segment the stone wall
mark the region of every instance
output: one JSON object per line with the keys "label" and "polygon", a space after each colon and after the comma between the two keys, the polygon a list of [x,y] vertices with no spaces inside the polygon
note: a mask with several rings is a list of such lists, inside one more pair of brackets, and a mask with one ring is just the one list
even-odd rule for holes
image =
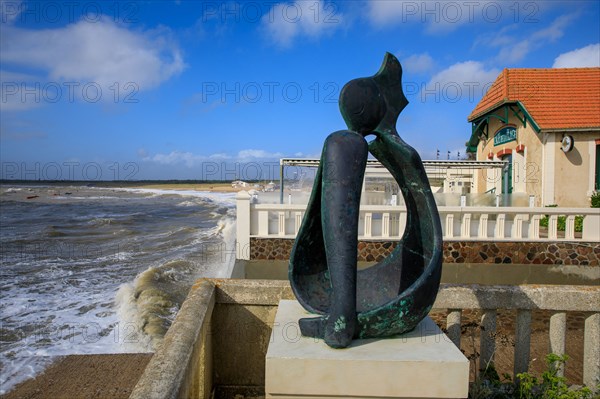
{"label": "stone wall", "polygon": [[[169,399],[177,397],[212,398],[256,397],[264,395],[265,359],[278,304],[281,299],[294,299],[289,282],[284,280],[200,279],[193,285],[174,322],[167,332],[162,345],[155,353],[129,399]],[[534,330],[548,337],[547,317],[558,312],[568,312],[568,319],[577,311],[578,323],[567,322],[569,327],[577,328],[580,333],[573,338],[574,330],[569,330],[568,337],[583,346],[587,352],[580,350],[570,360],[572,366],[566,370],[583,370],[584,382],[587,374],[590,387],[600,376],[599,362],[600,358],[598,337],[600,293],[599,286],[562,286],[546,285],[492,286],[441,284],[433,309],[463,309],[463,327],[468,328],[463,337],[469,341],[480,339],[479,323],[482,309],[504,309],[497,316],[498,336],[510,340],[515,329],[515,310],[533,311],[532,324]],[[509,344],[497,345],[496,359],[505,359],[504,366],[497,362],[499,372],[513,370],[512,360],[515,349]],[[547,343],[538,335],[531,335],[532,353],[538,360],[547,350]],[[437,320],[451,333],[462,332],[455,325],[447,324],[446,312],[437,311]],[[541,310],[546,315],[542,322],[537,316]],[[540,368],[533,368],[532,373],[539,374]],[[531,361],[532,367],[543,363]],[[298,329],[290,329],[290,334],[297,333]],[[471,328],[467,323],[471,321],[476,325]],[[468,351],[468,346],[462,348]]]}
{"label": "stone wall", "polygon": [[[586,242],[486,242],[464,241],[450,241],[444,242],[443,257],[443,263],[485,263],[496,264],[500,263],[577,265],[600,266],[600,243]],[[274,238],[265,239],[259,238],[250,238],[250,260],[285,260],[289,259],[294,240],[290,239]],[[379,261],[385,258],[395,247],[398,242],[386,241],[360,241],[358,247],[358,261]]]}

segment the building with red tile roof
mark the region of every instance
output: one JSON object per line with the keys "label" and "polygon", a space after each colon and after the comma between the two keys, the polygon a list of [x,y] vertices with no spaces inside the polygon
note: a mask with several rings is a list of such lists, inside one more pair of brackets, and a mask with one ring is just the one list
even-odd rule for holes
{"label": "building with red tile roof", "polygon": [[535,196],[536,205],[589,206],[589,196],[600,187],[600,68],[563,68],[537,69],[504,69],[468,117],[472,125],[472,133],[467,145],[467,151],[476,154],[476,160],[507,160],[507,167],[500,177],[480,176],[474,187],[476,192],[495,191],[499,193],[526,193]]}

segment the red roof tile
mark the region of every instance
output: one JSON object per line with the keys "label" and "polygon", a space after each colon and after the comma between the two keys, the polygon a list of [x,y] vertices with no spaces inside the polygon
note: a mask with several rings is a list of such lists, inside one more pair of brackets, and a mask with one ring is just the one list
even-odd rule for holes
{"label": "red roof tile", "polygon": [[472,121],[492,110],[502,103],[520,101],[541,129],[565,129],[600,128],[600,68],[553,68],[551,69],[504,69],[490,88],[469,116],[467,120]]}

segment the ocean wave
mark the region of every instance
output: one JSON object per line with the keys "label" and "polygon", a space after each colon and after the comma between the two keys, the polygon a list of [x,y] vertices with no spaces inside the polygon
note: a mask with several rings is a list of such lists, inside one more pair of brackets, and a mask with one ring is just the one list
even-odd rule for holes
{"label": "ocean wave", "polygon": [[62,237],[68,236],[68,234],[62,231],[58,230],[53,227],[50,227],[46,232],[46,236],[51,238]]}
{"label": "ocean wave", "polygon": [[[236,219],[230,215],[219,220],[214,228],[208,230],[204,236],[198,236],[194,242],[195,245],[203,251],[203,265],[202,276],[209,278],[227,278],[231,277],[236,256]],[[210,239],[219,238],[218,240],[214,241]]]}
{"label": "ocean wave", "polygon": [[89,224],[98,226],[107,225],[115,223],[116,220],[112,218],[96,218],[89,220]]}
{"label": "ocean wave", "polygon": [[108,200],[106,199],[117,200],[121,198],[117,196],[83,196],[63,195],[56,195],[51,197],[55,199],[66,200]]}
{"label": "ocean wave", "polygon": [[149,268],[137,276],[133,283],[127,283],[122,285],[117,292],[116,299],[119,317],[122,322],[131,323],[139,327],[139,331],[142,335],[138,342],[138,346],[145,350],[155,350],[159,347],[166,332],[174,319],[188,291],[183,292],[180,282],[184,281],[195,269],[193,262],[178,259],[164,263],[159,266]]}
{"label": "ocean wave", "polygon": [[3,188],[1,192],[4,194],[10,194],[19,192],[23,190],[23,188],[17,187],[6,187],[8,188]]}
{"label": "ocean wave", "polygon": [[[152,352],[159,344],[174,319],[192,284],[200,277],[230,277],[235,254],[235,194],[225,194],[164,190],[151,193],[139,192],[130,195],[119,191],[116,195],[106,189],[79,188],[66,190],[85,200],[38,203],[12,203],[3,197],[3,206],[11,207],[13,215],[3,233],[3,255],[5,280],[0,285],[0,301],[11,305],[2,308],[2,336],[8,340],[0,352],[1,367],[0,392],[5,392],[17,383],[40,372],[46,365],[38,356],[58,356],[83,353]],[[113,196],[115,202],[103,199]]]}
{"label": "ocean wave", "polygon": [[235,199],[236,193],[225,193],[201,191],[189,190],[154,189],[134,188],[119,188],[116,190],[147,194],[152,194],[158,196],[171,196],[175,195],[185,197],[193,197],[201,200],[205,202],[219,203],[229,207],[235,206]]}
{"label": "ocean wave", "polygon": [[184,201],[182,202],[177,204],[176,206],[183,207],[191,207],[200,205],[197,202],[193,201]]}
{"label": "ocean wave", "polygon": [[[199,233],[199,243],[207,243],[207,235],[220,238],[216,246],[196,246],[201,255],[190,260],[186,259],[175,259],[147,269],[138,275],[133,282],[121,285],[116,296],[117,312],[121,321],[139,326],[139,331],[143,335],[138,341],[138,347],[144,350],[156,350],[161,344],[165,334],[173,321],[191,286],[197,278],[202,277],[224,278],[231,275],[235,258],[235,218],[227,217],[218,221],[214,228]],[[210,253],[213,248],[215,253]]]}

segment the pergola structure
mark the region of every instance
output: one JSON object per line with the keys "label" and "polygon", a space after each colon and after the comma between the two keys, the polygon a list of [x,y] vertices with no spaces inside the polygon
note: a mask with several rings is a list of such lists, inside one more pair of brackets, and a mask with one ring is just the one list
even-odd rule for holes
{"label": "pergola structure", "polygon": [[[502,161],[484,161],[462,160],[425,160],[423,163],[425,170],[430,181],[436,179],[442,179],[447,175],[448,171],[454,170],[458,173],[466,171],[473,173],[474,170],[499,168],[502,169],[506,168],[508,162]],[[280,158],[280,203],[283,203],[284,193],[284,169],[286,166],[307,167],[318,168],[320,161],[318,158]],[[378,161],[374,159],[368,159],[365,176],[376,178],[391,178],[390,172]]]}

